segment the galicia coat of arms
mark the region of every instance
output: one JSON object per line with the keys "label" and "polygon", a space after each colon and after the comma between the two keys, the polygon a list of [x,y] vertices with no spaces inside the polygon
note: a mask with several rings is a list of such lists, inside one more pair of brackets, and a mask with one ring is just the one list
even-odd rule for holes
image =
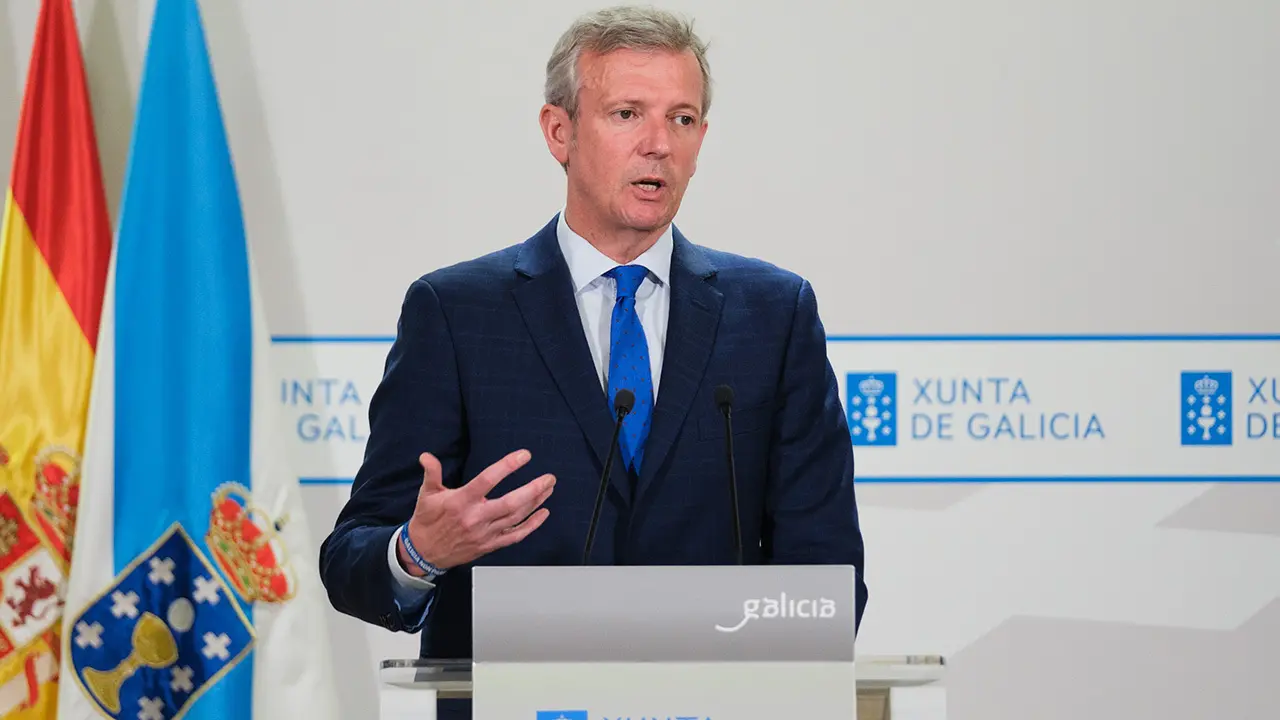
{"label": "galicia coat of arms", "polygon": [[250,653],[256,638],[245,604],[287,602],[296,595],[296,579],[280,532],[285,519],[275,519],[255,504],[247,486],[227,482],[214,489],[204,539],[208,557],[180,523],[175,521],[157,542],[134,559],[101,594],[72,621],[74,632],[67,645],[76,681],[104,715],[115,720],[137,717],[178,719],[208,689]]}

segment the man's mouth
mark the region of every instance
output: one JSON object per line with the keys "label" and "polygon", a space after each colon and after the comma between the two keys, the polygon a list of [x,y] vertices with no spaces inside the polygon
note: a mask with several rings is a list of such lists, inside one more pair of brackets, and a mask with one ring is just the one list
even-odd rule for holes
{"label": "man's mouth", "polygon": [[653,178],[645,178],[633,182],[632,184],[646,190],[656,191],[666,186],[665,184],[661,179]]}

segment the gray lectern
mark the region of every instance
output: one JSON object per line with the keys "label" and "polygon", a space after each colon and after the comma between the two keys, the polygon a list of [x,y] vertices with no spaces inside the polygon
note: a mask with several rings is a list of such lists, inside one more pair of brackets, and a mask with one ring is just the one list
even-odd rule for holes
{"label": "gray lectern", "polygon": [[388,661],[382,665],[382,720],[433,719],[436,697],[471,695],[476,720],[599,720],[603,718],[652,718],[774,720],[778,717],[851,720],[859,712],[854,659],[854,569],[850,566],[682,566],[478,567],[473,570],[473,659],[446,662]]}

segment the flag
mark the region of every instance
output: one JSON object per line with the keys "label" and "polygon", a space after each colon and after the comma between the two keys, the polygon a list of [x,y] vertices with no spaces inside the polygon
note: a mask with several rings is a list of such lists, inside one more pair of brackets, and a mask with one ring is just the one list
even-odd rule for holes
{"label": "flag", "polygon": [[114,247],[107,279],[98,357],[89,411],[76,547],[65,600],[60,715],[68,719],[119,718],[154,720],[333,718],[337,712],[323,593],[297,480],[282,461],[269,368],[269,343],[244,226],[236,178],[196,0],[157,0],[148,41]]}
{"label": "flag", "polygon": [[85,429],[111,237],[90,102],[71,0],[45,0],[40,8],[0,230],[0,719],[56,718],[62,595],[70,561]]}

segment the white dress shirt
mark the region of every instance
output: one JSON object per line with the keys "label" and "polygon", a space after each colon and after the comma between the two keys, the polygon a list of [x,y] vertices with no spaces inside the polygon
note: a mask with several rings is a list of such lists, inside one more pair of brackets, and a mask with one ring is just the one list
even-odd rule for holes
{"label": "white dress shirt", "polygon": [[[567,263],[586,340],[603,389],[607,390],[612,316],[616,295],[616,281],[603,275],[619,264],[593,246],[584,238],[568,227],[562,208],[559,214],[557,233],[559,247]],[[670,273],[674,243],[672,230],[670,225],[656,243],[630,264],[645,266],[649,273],[636,292],[636,309],[646,337],[650,360],[655,407],[665,346],[670,304]],[[422,602],[434,584],[428,580],[410,575],[401,566],[396,553],[399,533],[395,533],[388,548],[388,561],[398,585],[395,591],[402,610],[408,611]]]}
{"label": "white dress shirt", "polygon": [[[616,282],[603,274],[619,265],[569,228],[561,211],[557,231],[559,245],[568,265],[585,334],[603,388],[607,388],[612,317],[616,294]],[[669,227],[655,244],[630,264],[648,268],[648,275],[636,292],[636,309],[646,337],[650,360],[652,380],[656,401],[665,345],[670,303],[670,275],[673,247],[672,231]]]}

